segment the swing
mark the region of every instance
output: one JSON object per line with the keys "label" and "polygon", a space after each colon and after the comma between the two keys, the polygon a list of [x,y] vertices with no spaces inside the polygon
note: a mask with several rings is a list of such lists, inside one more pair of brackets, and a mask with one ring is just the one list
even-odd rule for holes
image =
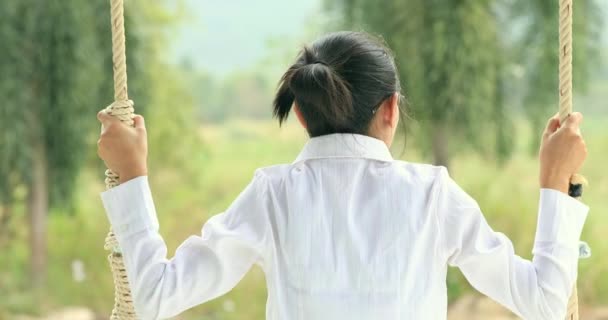
{"label": "swing", "polygon": [[[118,117],[123,123],[133,126],[134,102],[128,98],[124,20],[124,5],[123,0],[110,0],[111,6],[112,44],[114,80],[114,102],[106,108],[107,114]],[[559,111],[559,117],[562,122],[572,111],[572,0],[559,0]],[[114,234],[111,229],[105,240],[104,249],[111,251],[108,257],[113,275],[115,290],[115,301],[110,320],[130,320],[137,319],[134,307],[126,271],[119,245]],[[567,308],[566,320],[579,320],[577,289],[575,283]],[[582,196],[582,188],[587,182],[581,175],[574,175],[571,180],[569,195],[578,199]],[[107,169],[105,182],[107,190],[119,185],[118,175]],[[579,247],[581,259],[589,256],[589,247],[582,241]]]}

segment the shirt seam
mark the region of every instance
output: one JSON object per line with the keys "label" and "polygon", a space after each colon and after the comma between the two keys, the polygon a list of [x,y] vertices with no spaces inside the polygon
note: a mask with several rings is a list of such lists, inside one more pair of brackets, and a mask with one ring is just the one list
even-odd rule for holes
{"label": "shirt seam", "polygon": [[271,236],[272,229],[269,223],[269,219],[268,215],[270,214],[269,209],[266,205],[270,198],[268,195],[268,190],[270,183],[268,176],[262,171],[264,170],[256,169],[255,176],[260,180],[262,180],[263,188],[262,190],[259,190],[261,186],[256,183],[255,189],[262,192],[256,197],[256,201],[261,201],[263,205],[262,206],[264,209],[263,215],[264,221],[264,233],[263,238],[261,242],[256,249],[258,258],[256,258],[258,265],[264,270],[266,270],[269,261],[271,261],[271,256],[272,250],[269,241],[272,237]]}

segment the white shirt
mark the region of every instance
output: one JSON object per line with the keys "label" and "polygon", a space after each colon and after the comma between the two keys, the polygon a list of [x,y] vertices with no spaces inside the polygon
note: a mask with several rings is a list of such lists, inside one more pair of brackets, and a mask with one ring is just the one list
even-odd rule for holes
{"label": "white shirt", "polygon": [[[588,210],[587,206],[558,191],[541,188],[537,229],[532,262],[515,255],[512,243],[504,234],[493,231],[487,223],[476,202],[449,177],[446,168],[394,160],[384,142],[367,136],[352,134],[333,134],[310,139],[294,162],[258,169],[250,183],[226,211],[209,219],[202,228],[202,235],[190,236],[177,250],[173,258],[168,259],[166,246],[161,236],[152,197],[146,177],[136,178],[102,194],[103,203],[122,249],[138,315],[145,320],[172,317],[187,309],[215,298],[231,290],[254,264],[259,264],[265,272],[268,292],[266,320],[446,319],[447,307],[446,273],[448,265],[459,267],[472,286],[526,319],[563,319],[567,302],[577,274],[578,242]],[[506,192],[504,202],[513,201]]]}

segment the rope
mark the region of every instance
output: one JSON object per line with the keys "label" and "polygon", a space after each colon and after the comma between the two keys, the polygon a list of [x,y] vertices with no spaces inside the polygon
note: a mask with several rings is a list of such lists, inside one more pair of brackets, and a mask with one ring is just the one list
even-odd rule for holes
{"label": "rope", "polygon": [[564,121],[572,111],[572,0],[560,0],[559,19],[559,44],[560,48],[559,61],[559,114],[560,121]]}
{"label": "rope", "polygon": [[[572,43],[573,33],[573,0],[560,0],[559,5],[559,114],[560,122],[563,122],[573,110],[572,95],[572,55],[573,47]],[[572,293],[567,306],[566,320],[579,320],[578,300],[577,287],[575,282]],[[582,193],[582,186],[586,184],[586,180],[581,176],[576,174],[571,178],[570,185],[570,195],[580,199]],[[586,244],[580,244],[584,247]],[[587,250],[589,248],[582,248]]]}
{"label": "rope", "polygon": [[[105,109],[107,113],[119,118],[122,122],[132,126],[133,122],[134,105],[132,101],[128,99],[127,82],[127,74],[125,40],[124,19],[124,9],[123,0],[110,0],[111,6],[112,43],[114,82],[114,95],[115,101]],[[113,276],[115,291],[115,304],[110,319],[113,320],[133,320],[137,318],[133,305],[133,302],[123,258],[116,238],[111,228],[105,240],[104,249],[111,251],[108,257]],[[119,179],[118,175],[108,169],[105,173],[106,177],[105,180],[106,188],[111,189],[119,184]]]}

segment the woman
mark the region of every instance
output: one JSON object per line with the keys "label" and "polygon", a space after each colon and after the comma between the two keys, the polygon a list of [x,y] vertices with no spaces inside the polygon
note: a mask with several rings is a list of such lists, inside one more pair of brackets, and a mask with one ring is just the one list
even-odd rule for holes
{"label": "woman", "polygon": [[305,48],[282,78],[274,103],[274,114],[282,124],[292,109],[310,137],[295,162],[257,169],[251,182],[226,211],[209,219],[204,225],[200,236],[191,236],[178,248],[174,257],[168,260],[147,180],[145,125],[142,116],[135,116],[135,128],[128,127],[101,111],[98,116],[104,128],[99,141],[99,155],[121,178],[121,185],[102,194],[103,203],[122,249],[137,312],[142,319],[156,319],[174,316],[187,309],[222,295],[234,287],[255,262],[266,274],[268,293],[266,319],[445,319],[447,310],[446,272],[448,265],[458,267],[474,287],[526,319],[562,319],[577,273],[578,241],[589,208],[567,195],[569,178],[580,168],[586,156],[586,148],[579,131],[582,116],[575,112],[561,125],[556,117],[551,118],[542,137],[540,156],[540,199],[533,261],[527,261],[515,255],[511,241],[506,236],[491,230],[475,201],[450,178],[445,168],[393,159],[389,150],[399,121],[400,85],[392,53],[379,41],[364,33],[341,32],[327,35]]}

